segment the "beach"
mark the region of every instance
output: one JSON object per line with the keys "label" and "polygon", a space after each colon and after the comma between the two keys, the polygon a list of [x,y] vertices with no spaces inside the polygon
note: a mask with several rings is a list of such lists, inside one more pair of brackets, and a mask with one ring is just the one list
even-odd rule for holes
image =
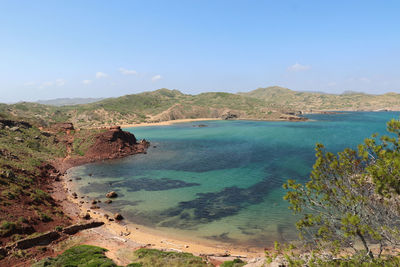
{"label": "beach", "polygon": [[121,127],[122,128],[143,127],[150,126],[163,126],[175,124],[180,123],[194,122],[207,121],[221,120],[221,118],[199,118],[195,119],[183,119],[171,120],[159,122],[146,123],[130,124],[122,124]]}
{"label": "beach", "polygon": [[[199,256],[204,256],[214,258],[222,258],[227,260],[231,257],[240,257],[247,261],[251,259],[263,258],[264,254],[263,249],[259,248],[234,247],[228,244],[213,242],[201,242],[190,240],[185,240],[166,234],[165,235],[143,226],[134,224],[124,219],[120,221],[111,221],[104,216],[108,213],[109,217],[113,219],[114,215],[101,209],[91,209],[91,200],[79,195],[77,199],[72,196],[73,188],[73,184],[67,173],[61,178],[61,182],[55,186],[53,195],[55,199],[61,202],[64,212],[76,222],[82,221],[82,215],[89,213],[92,220],[105,222],[102,227],[82,231],[73,238],[79,239],[79,243],[98,246],[108,249],[107,255],[119,264],[128,264],[129,262],[127,255],[139,248],[148,248],[179,252],[187,252]],[[83,201],[86,203],[79,203]]]}

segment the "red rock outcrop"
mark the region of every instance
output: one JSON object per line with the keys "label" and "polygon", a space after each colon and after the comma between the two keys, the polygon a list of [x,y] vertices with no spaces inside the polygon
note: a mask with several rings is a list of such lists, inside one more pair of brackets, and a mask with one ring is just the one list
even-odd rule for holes
{"label": "red rock outcrop", "polygon": [[150,144],[149,142],[143,139],[139,143],[133,133],[122,130],[120,126],[113,126],[96,136],[94,144],[89,147],[84,156],[76,156],[60,160],[55,160],[52,164],[58,172],[56,172],[49,170],[52,175],[62,174],[69,168],[87,163],[109,159],[115,159],[141,153],[145,153]]}
{"label": "red rock outcrop", "polygon": [[146,142],[137,143],[136,137],[131,133],[124,131],[119,127],[112,127],[105,132],[99,134],[96,138],[95,143],[86,151],[85,157],[95,160],[110,159],[118,158],[138,153],[144,153],[149,144]]}

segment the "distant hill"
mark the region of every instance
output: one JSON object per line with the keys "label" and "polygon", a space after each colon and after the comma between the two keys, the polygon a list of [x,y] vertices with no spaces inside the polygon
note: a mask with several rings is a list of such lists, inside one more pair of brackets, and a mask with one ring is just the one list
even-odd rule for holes
{"label": "distant hill", "polygon": [[342,95],[352,95],[350,94],[357,95],[364,94],[366,93],[356,91],[348,90],[345,91],[344,92],[343,90]]}
{"label": "distant hill", "polygon": [[305,112],[316,111],[349,111],[372,110],[380,110],[385,109],[396,110],[400,110],[400,94],[390,93],[379,95],[372,95],[359,92],[347,91],[340,95],[314,92],[300,92],[281,87],[275,86],[273,87],[261,88],[245,93],[239,93],[240,95],[265,100],[267,104],[273,104],[290,109],[300,110]]}
{"label": "distant hill", "polygon": [[77,126],[88,127],[121,124],[129,124],[145,122],[156,122],[179,119],[214,118],[232,118],[262,120],[278,120],[297,119],[292,115],[286,115],[292,111],[277,106],[273,104],[269,105],[263,100],[231,93],[215,92],[204,93],[195,95],[184,94],[177,90],[161,89],[155,91],[136,94],[127,95],[115,98],[109,98],[96,102],[92,103],[68,106],[54,106],[37,103],[22,102],[11,105],[0,104],[0,116],[5,116],[8,114],[15,116],[27,118],[33,118],[43,124],[54,122],[71,121]]}
{"label": "distant hill", "polygon": [[211,92],[195,95],[185,94],[177,90],[161,89],[154,91],[128,95],[114,98],[107,98],[96,102],[83,104],[58,106],[35,103],[23,102],[10,105],[0,103],[0,117],[15,116],[25,118],[31,118],[43,124],[68,121],[72,122],[79,127],[91,127],[121,124],[132,124],[146,122],[156,122],[180,119],[213,118],[232,118],[258,120],[298,120],[297,115],[301,113],[325,111],[349,111],[372,110],[400,110],[400,94],[390,93],[382,95],[371,95],[355,92],[338,95],[314,92],[299,92],[276,86],[272,87],[261,88],[245,93],[236,94],[220,92]]}
{"label": "distant hill", "polygon": [[82,104],[86,104],[90,103],[97,102],[103,99],[104,98],[56,98],[58,99],[44,100],[39,100],[35,102],[37,103],[47,105],[58,106],[75,105]]}

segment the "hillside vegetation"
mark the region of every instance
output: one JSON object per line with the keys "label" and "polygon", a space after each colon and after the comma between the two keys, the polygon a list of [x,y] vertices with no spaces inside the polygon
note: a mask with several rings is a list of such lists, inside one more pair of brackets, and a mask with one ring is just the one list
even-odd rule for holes
{"label": "hillside vegetation", "polygon": [[265,120],[297,120],[296,114],[303,112],[336,111],[377,110],[385,109],[400,110],[400,94],[390,93],[382,95],[371,95],[353,92],[339,95],[309,92],[297,92],[283,87],[269,87],[267,88],[260,88],[250,92],[237,94],[218,92],[203,93],[196,95],[184,94],[177,90],[161,89],[155,91],[104,99],[100,101],[86,104],[62,106],[58,107],[36,103],[23,102],[10,105],[0,104],[0,115],[5,116],[27,117],[32,118],[41,123],[63,122],[69,121],[80,127],[89,127],[119,124],[130,124],[148,122],[156,122],[180,119],[213,118],[223,118]]}
{"label": "hillside vegetation", "polygon": [[116,98],[109,98],[98,102],[79,105],[57,107],[35,103],[24,102],[11,105],[0,105],[0,111],[5,117],[9,114],[19,117],[30,117],[42,123],[61,122],[69,121],[80,127],[109,125],[114,124],[128,124],[146,122],[155,122],[179,119],[196,118],[223,118],[232,114],[236,118],[246,119],[277,120],[285,111],[272,105],[268,105],[264,100],[228,93],[205,93],[197,95],[192,95],[184,94],[176,90],[161,89],[151,92],[146,92],[138,94],[127,95]]}
{"label": "hillside vegetation", "polygon": [[270,87],[266,88],[260,88],[247,93],[239,93],[239,95],[260,99],[264,100],[268,106],[273,104],[291,109],[297,109],[305,112],[320,111],[331,111],[335,110],[340,111],[356,111],[365,110],[369,111],[374,110],[388,109],[395,110],[400,110],[400,94],[392,93],[388,93],[381,95],[373,95],[356,92],[346,92],[340,95],[311,92],[299,92],[280,87]]}
{"label": "hillside vegetation", "polygon": [[[142,248],[132,252],[129,258],[133,261],[126,267],[163,267],[167,266],[176,267],[184,267],[188,266],[199,267],[211,267],[212,265],[206,262],[201,258],[188,253],[166,252],[153,249],[146,249]],[[54,258],[48,258],[40,261],[32,265],[34,267],[55,266],[53,267],[64,266],[86,266],[117,267],[117,266],[112,260],[106,257],[105,253],[107,250],[99,247],[86,245],[78,245],[65,251],[60,255]]]}
{"label": "hillside vegetation", "polygon": [[[40,125],[33,122],[28,118],[22,121],[11,116],[6,119],[0,117],[0,246],[11,244],[15,241],[70,224],[70,220],[64,213],[61,207],[51,195],[53,184],[59,178],[54,171],[55,176],[49,178],[45,171],[51,169],[47,163],[59,158],[82,156],[93,143],[97,134],[102,133],[102,129],[83,130],[78,131],[72,130],[66,131],[56,125],[45,129]],[[25,255],[23,250],[11,254],[6,261],[1,261],[5,256],[4,249],[0,254],[0,266],[7,266],[8,259],[17,259],[34,255]],[[37,254],[42,252],[33,251]]]}

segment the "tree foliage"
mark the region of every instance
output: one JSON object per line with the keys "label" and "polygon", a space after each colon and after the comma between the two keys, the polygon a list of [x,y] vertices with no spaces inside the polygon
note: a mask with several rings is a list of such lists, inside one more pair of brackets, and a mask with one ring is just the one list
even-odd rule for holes
{"label": "tree foliage", "polygon": [[289,201],[291,209],[296,213],[301,214],[301,218],[296,225],[300,231],[302,239],[311,247],[330,251],[333,255],[337,255],[344,250],[350,249],[359,254],[362,250],[365,257],[370,259],[379,258],[385,250],[396,248],[400,243],[400,218],[399,214],[400,174],[400,120],[392,120],[386,124],[389,134],[380,137],[376,134],[366,140],[355,149],[347,148],[343,151],[336,154],[327,151],[321,143],[316,145],[316,160],[308,182],[304,184],[289,179],[283,187],[288,190],[285,199]]}

